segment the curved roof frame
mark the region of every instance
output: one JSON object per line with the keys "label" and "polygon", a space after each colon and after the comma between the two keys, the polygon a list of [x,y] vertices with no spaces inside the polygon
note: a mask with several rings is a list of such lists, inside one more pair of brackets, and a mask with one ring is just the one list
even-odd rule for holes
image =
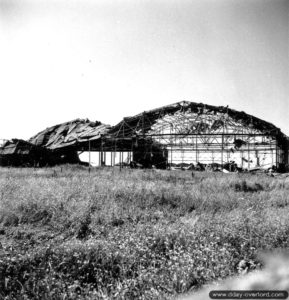
{"label": "curved roof frame", "polygon": [[[130,137],[149,134],[160,119],[169,119],[169,116],[173,116],[181,112],[180,118],[184,118],[186,112],[190,112],[199,117],[198,123],[201,124],[202,117],[206,115],[216,115],[215,120],[215,126],[219,121],[221,126],[225,125],[220,123],[224,120],[225,116],[230,119],[232,127],[240,125],[246,128],[250,128],[250,132],[258,132],[267,135],[273,136],[286,137],[279,128],[270,123],[248,114],[242,111],[240,112],[232,109],[228,107],[208,105],[206,104],[186,101],[182,101],[170,105],[147,111],[131,117],[126,117],[116,125],[107,133],[114,137]],[[201,133],[199,129],[195,128],[196,129],[190,133],[195,134]],[[172,118],[172,123],[177,121],[173,118]]]}

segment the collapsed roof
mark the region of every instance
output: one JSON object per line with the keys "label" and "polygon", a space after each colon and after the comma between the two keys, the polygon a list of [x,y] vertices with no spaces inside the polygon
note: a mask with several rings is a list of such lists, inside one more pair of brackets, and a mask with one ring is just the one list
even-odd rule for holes
{"label": "collapsed roof", "polygon": [[13,139],[5,142],[0,148],[0,165],[3,166],[43,166],[52,163],[52,158],[49,150],[20,139]]}
{"label": "collapsed roof", "polygon": [[[125,137],[131,137],[135,135],[148,133],[158,121],[160,119],[166,116],[172,115],[178,112],[187,112],[199,115],[214,114],[226,115],[239,124],[245,127],[249,127],[259,131],[265,134],[286,137],[279,128],[270,123],[248,114],[242,111],[240,112],[227,107],[208,105],[201,103],[197,103],[186,101],[182,101],[170,105],[147,111],[131,117],[126,117],[119,123],[111,128],[109,134],[116,137],[120,136]],[[212,130],[214,125],[220,127],[224,124],[220,123],[221,117],[216,122],[210,126]],[[201,133],[199,128],[191,128],[191,132],[187,133]]]}
{"label": "collapsed roof", "polygon": [[29,139],[29,142],[35,145],[40,146],[47,148],[51,150],[63,149],[67,147],[73,147],[82,143],[99,139],[102,135],[107,133],[110,128],[110,126],[97,121],[93,122],[87,119],[77,119],[72,121],[56,125],[48,128],[40,132],[34,136]]}
{"label": "collapsed roof", "polygon": [[30,151],[44,151],[46,150],[41,147],[37,146],[31,143],[24,140],[18,139],[14,139],[10,140],[7,140],[0,148],[0,155],[28,155],[32,152]]}

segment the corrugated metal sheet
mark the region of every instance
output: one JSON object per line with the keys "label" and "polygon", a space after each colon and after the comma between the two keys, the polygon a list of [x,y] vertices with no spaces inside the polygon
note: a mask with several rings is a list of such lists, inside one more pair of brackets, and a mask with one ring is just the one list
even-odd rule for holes
{"label": "corrugated metal sheet", "polygon": [[0,149],[0,166],[39,166],[52,165],[56,163],[60,160],[56,155],[52,155],[51,151],[42,147],[40,147],[26,141],[18,139],[13,139],[6,142]]}
{"label": "corrugated metal sheet", "polygon": [[5,155],[12,154],[16,153],[16,145],[11,145],[7,146],[5,148],[5,146],[1,149],[0,154]]}
{"label": "corrugated metal sheet", "polygon": [[3,155],[15,155],[13,154],[20,155],[26,155],[30,154],[31,150],[35,150],[36,148],[36,146],[26,141],[18,139],[13,139],[11,140],[6,142],[0,150],[0,154]]}
{"label": "corrugated metal sheet", "polygon": [[92,122],[87,119],[77,119],[72,121],[60,124],[50,127],[45,130],[40,132],[33,137],[28,140],[33,144],[47,148],[52,150],[61,149],[75,145],[79,143],[87,142],[89,140],[95,140],[100,139],[101,135],[103,135],[107,133],[111,127],[108,125],[103,124],[99,122]]}

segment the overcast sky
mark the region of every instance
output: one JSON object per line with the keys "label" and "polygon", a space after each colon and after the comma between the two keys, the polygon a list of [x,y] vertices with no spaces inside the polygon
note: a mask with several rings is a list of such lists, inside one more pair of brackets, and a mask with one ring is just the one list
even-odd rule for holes
{"label": "overcast sky", "polygon": [[152,0],[148,1],[136,0],[125,1],[107,0],[0,0],[0,138],[28,138],[47,127],[77,118],[87,118],[113,125],[124,117],[183,100],[226,106],[249,113],[273,123],[289,136],[289,1],[281,0]]}

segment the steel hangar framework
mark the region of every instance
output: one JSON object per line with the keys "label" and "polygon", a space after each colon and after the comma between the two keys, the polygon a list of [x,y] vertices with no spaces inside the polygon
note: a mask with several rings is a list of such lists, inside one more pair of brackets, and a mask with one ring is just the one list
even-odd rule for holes
{"label": "steel hangar framework", "polygon": [[[220,107],[187,101],[183,101],[141,113],[135,116],[125,118],[119,123],[111,128],[101,139],[101,153],[109,151],[114,154],[114,159],[111,157],[111,164],[115,165],[115,152],[127,152],[132,153],[128,160],[144,162],[159,167],[189,164],[195,165],[199,163],[206,164],[214,163],[222,166],[227,163],[234,162],[244,169],[277,167],[282,169],[288,162],[288,138],[274,125],[248,114],[234,110],[228,107]],[[123,162],[120,154],[120,162]]]}

